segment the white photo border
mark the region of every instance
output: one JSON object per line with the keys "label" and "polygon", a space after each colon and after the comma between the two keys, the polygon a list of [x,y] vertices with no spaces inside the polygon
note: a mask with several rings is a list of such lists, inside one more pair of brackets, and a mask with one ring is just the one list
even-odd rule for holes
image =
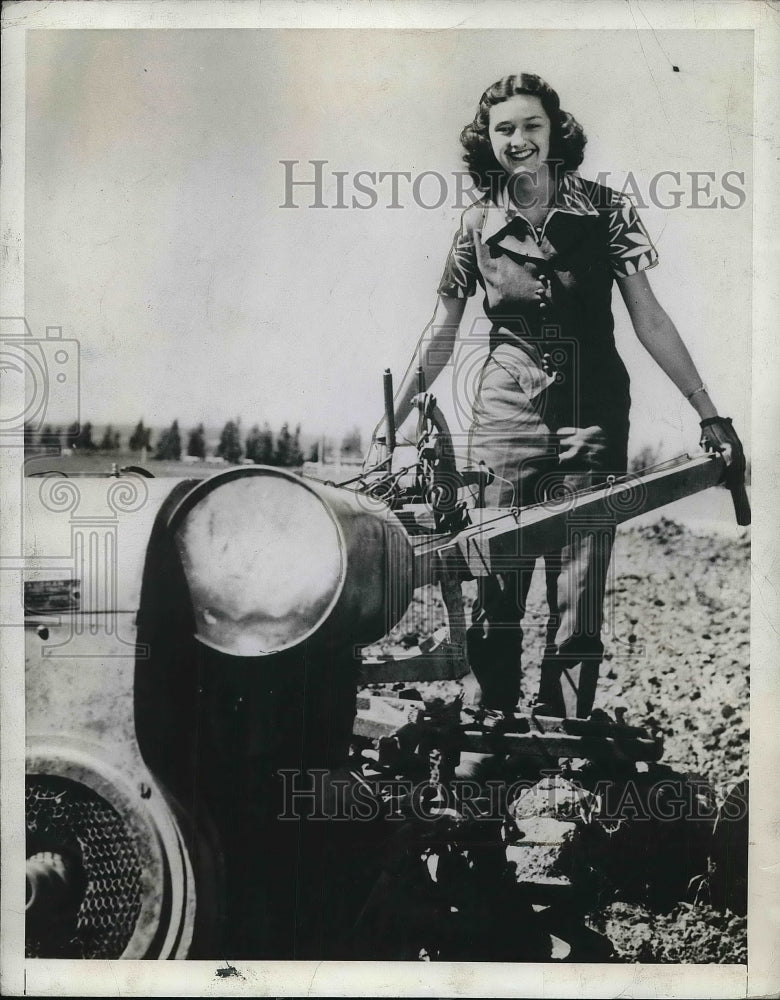
{"label": "white photo border", "polygon": [[[44,3],[25,0],[3,6],[2,185],[0,204],[3,222],[2,293],[1,316],[24,316],[24,117],[25,43],[28,32],[58,28],[377,28],[610,28],[735,29],[753,30],[755,41],[753,368],[752,499],[754,515],[752,559],[751,794],[749,967],[723,966],[364,963],[235,963],[236,975],[218,976],[218,962],[106,962],[23,960],[23,885],[13,878],[23,859],[24,700],[23,629],[2,628],[2,692],[0,793],[2,798],[2,898],[0,945],[0,991],[5,995],[115,995],[432,996],[723,997],[776,995],[780,988],[777,943],[780,938],[780,810],[774,777],[780,770],[779,708],[780,554],[776,528],[780,458],[780,397],[775,384],[780,372],[777,326],[780,217],[776,173],[779,126],[780,4],[719,1],[687,5],[656,2],[530,0],[526,2],[389,0],[296,3],[292,0],[235,0],[227,4],[201,0],[119,3],[106,1]],[[0,448],[4,531],[19,531],[21,448]],[[20,567],[11,560],[2,565],[2,621],[20,621]]]}

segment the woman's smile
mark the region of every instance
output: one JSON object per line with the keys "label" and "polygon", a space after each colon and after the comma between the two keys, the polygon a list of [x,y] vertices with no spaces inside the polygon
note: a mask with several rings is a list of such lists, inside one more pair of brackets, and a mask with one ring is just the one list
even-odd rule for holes
{"label": "woman's smile", "polygon": [[490,108],[489,119],[489,136],[493,152],[498,162],[508,174],[535,171],[545,163],[549,155],[551,124],[539,98],[534,95],[518,94]]}
{"label": "woman's smile", "polygon": [[536,154],[537,151],[534,147],[529,149],[516,151],[510,149],[507,153],[507,157],[514,162],[524,162],[532,156]]}

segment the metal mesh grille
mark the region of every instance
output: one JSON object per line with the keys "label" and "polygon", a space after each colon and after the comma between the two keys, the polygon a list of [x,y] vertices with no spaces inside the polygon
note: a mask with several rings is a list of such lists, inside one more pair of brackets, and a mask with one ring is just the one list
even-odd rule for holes
{"label": "metal mesh grille", "polygon": [[139,853],[131,834],[118,812],[103,798],[82,784],[61,777],[36,775],[26,777],[26,817],[28,856],[42,849],[67,851],[80,857],[85,883],[83,896],[74,920],[62,924],[59,941],[42,941],[28,934],[26,952],[28,957],[117,958],[124,951],[134,932],[142,901],[141,870]]}

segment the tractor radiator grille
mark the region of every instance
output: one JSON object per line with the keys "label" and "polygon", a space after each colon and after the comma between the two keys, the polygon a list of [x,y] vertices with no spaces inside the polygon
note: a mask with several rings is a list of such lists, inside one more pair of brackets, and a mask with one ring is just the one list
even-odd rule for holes
{"label": "tractor radiator grille", "polygon": [[134,933],[142,902],[142,872],[139,853],[132,834],[119,814],[105,799],[84,785],[72,780],[50,775],[28,775],[26,785],[27,857],[39,851],[55,851],[78,860],[81,873],[80,902],[76,901],[70,919],[61,919],[53,938],[50,928],[44,938],[28,929],[26,951],[28,957],[58,957],[104,959],[120,957]]}

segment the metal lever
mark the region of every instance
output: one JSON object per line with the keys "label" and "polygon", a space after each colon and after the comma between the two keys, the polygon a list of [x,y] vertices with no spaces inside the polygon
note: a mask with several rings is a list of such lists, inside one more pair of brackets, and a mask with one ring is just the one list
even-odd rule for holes
{"label": "metal lever", "polygon": [[744,481],[737,484],[729,485],[729,489],[732,497],[737,524],[741,526],[747,526],[751,524],[751,508]]}
{"label": "metal lever", "polygon": [[388,367],[384,372],[383,380],[385,411],[385,420],[387,432],[387,444],[390,454],[394,452],[396,445],[396,431],[393,394],[393,382],[391,370]]}

